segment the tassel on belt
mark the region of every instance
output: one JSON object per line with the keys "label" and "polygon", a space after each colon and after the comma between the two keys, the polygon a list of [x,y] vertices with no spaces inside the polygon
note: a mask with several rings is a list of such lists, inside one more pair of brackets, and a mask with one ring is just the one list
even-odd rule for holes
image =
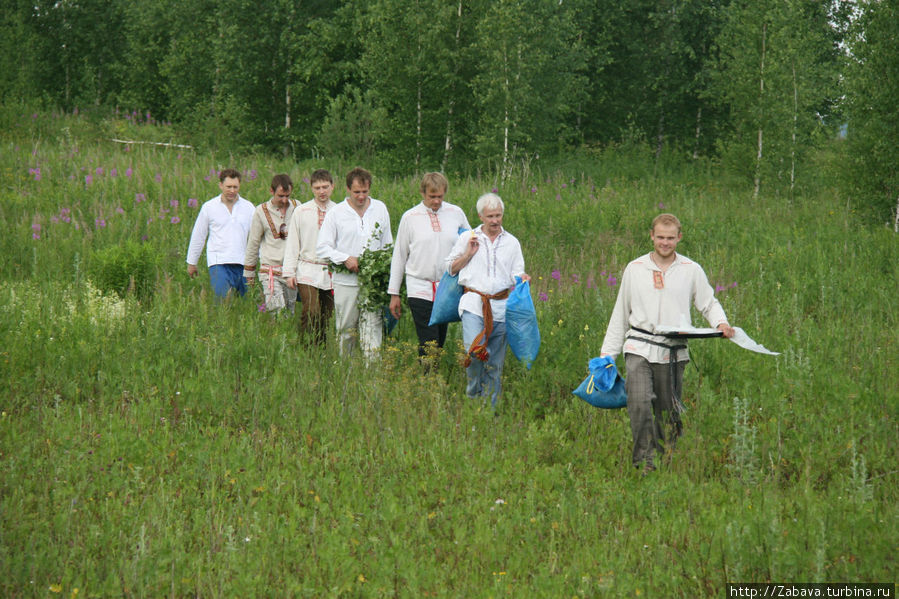
{"label": "tassel on belt", "polygon": [[481,297],[484,328],[474,339],[469,349],[463,364],[467,368],[471,363],[471,357],[472,355],[482,361],[487,361],[489,354],[487,348],[487,343],[492,332],[493,328],[493,318],[490,300],[497,300],[506,299],[509,295],[511,288],[502,291],[496,294],[490,295],[469,287],[464,287],[464,291],[477,293]]}

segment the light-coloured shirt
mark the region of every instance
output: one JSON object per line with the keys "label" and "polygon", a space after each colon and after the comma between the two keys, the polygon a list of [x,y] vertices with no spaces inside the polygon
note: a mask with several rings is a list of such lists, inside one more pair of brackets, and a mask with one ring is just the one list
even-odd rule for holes
{"label": "light-coloured shirt", "polygon": [[[683,343],[679,341],[633,331],[632,326],[654,333],[657,325],[668,325],[676,327],[690,322],[690,305],[691,301],[713,328],[728,321],[701,266],[682,255],[676,254],[674,262],[663,272],[651,259],[649,253],[629,263],[625,269],[614,309],[606,332],[601,351],[614,357],[623,352],[639,355],[654,363],[668,363],[670,353],[668,349],[637,340],[626,338],[630,336],[642,337],[670,345]],[[690,358],[685,348],[677,353],[676,359],[681,362]]]}
{"label": "light-coloured shirt", "polygon": [[[285,226],[285,232],[296,207],[296,202],[292,199],[288,203],[284,216],[271,199],[255,208],[251,224],[244,261],[244,276],[251,279],[257,275],[255,269],[257,262],[264,267],[281,267],[287,240],[281,237],[281,225]],[[264,208],[268,210],[268,214],[271,219],[271,224],[266,216]]]}
{"label": "light-coloured shirt", "polygon": [[320,229],[326,215],[336,204],[330,200],[322,207],[313,199],[301,205],[295,210],[288,226],[288,237],[286,243],[283,269],[284,277],[296,277],[298,283],[313,286],[320,289],[327,290],[332,289],[331,278],[328,268],[328,260],[317,258],[316,251]]}
{"label": "light-coloured shirt", "polygon": [[[350,257],[360,257],[365,250],[379,250],[393,242],[388,210],[383,202],[370,197],[369,205],[361,217],[351,205],[348,198],[327,212],[320,230],[316,250],[317,259],[325,259],[335,264],[342,264]],[[355,273],[335,272],[332,279],[335,284],[358,286],[358,278]]]}
{"label": "light-coloured shirt", "polygon": [[[491,295],[501,292],[512,287],[515,283],[514,276],[525,274],[525,265],[519,241],[504,229],[492,242],[482,230],[482,224],[469,233],[460,235],[445,262],[448,271],[453,262],[465,253],[471,234],[477,235],[479,243],[478,250],[470,260],[458,273],[458,281],[460,285]],[[466,292],[461,298],[459,306],[459,316],[464,310],[483,318],[481,296],[474,292]],[[505,322],[506,300],[490,300],[493,320],[497,322]]]}
{"label": "light-coloured shirt", "polygon": [[254,210],[254,204],[239,196],[229,212],[220,195],[204,203],[199,212],[192,231],[186,261],[190,265],[197,265],[205,244],[207,265],[212,266],[222,264],[243,264],[246,250],[247,239]]}
{"label": "light-coloured shirt", "polygon": [[406,211],[401,218],[393,251],[388,289],[388,294],[399,295],[404,274],[405,274],[407,296],[433,301],[438,281],[446,269],[445,260],[459,236],[459,229],[471,229],[463,209],[443,201],[439,210],[435,212],[422,203]]}

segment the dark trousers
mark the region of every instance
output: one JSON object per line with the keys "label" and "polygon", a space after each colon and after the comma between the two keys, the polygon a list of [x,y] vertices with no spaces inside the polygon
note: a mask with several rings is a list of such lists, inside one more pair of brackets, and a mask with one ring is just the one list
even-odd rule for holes
{"label": "dark trousers", "polygon": [[298,294],[301,302],[300,323],[301,331],[310,334],[315,344],[320,344],[324,341],[326,328],[329,320],[334,310],[334,298],[331,290],[323,290],[310,285],[298,284]]}
{"label": "dark trousers", "polygon": [[433,305],[432,301],[416,298],[409,297],[407,300],[414,322],[419,343],[419,356],[426,356],[426,346],[429,342],[433,342],[437,347],[442,348],[445,342],[447,334],[448,323],[445,323],[432,326],[428,326],[431,315]]}
{"label": "dark trousers", "polygon": [[628,353],[625,354],[627,403],[634,443],[632,456],[633,464],[638,467],[644,463],[653,465],[654,455],[673,450],[682,430],[681,419],[675,407],[674,389],[682,389],[683,374],[686,362],[678,362],[674,370],[675,381],[671,381],[671,366],[667,363],[650,363],[643,357]]}

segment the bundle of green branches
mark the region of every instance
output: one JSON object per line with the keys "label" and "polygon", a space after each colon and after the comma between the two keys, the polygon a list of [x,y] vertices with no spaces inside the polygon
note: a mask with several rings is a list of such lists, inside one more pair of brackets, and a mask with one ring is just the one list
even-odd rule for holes
{"label": "bundle of green branches", "polygon": [[[380,312],[383,308],[389,304],[389,296],[387,292],[389,281],[393,245],[390,244],[378,250],[365,249],[358,259],[359,269],[357,273],[360,290],[357,302],[360,311]],[[332,272],[350,273],[351,271],[343,264],[332,264],[330,266]],[[380,233],[377,227],[372,236],[373,238]]]}

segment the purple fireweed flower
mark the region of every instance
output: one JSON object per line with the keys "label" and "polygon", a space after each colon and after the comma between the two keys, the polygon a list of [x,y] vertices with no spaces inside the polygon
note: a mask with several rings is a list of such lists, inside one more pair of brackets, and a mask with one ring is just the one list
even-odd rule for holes
{"label": "purple fireweed flower", "polygon": [[117,207],[115,211],[119,214],[124,214],[124,210],[121,207]]}
{"label": "purple fireweed flower", "polygon": [[611,287],[617,285],[618,280],[617,279],[614,275],[610,274],[607,280],[607,284]]}
{"label": "purple fireweed flower", "polygon": [[170,206],[177,209],[179,206],[179,202],[177,199],[173,199],[171,200],[170,201]]}
{"label": "purple fireweed flower", "polygon": [[114,166],[110,171],[110,173],[109,173],[111,177],[117,177],[117,170]]}
{"label": "purple fireweed flower", "polygon": [[498,193],[498,188],[495,187],[491,189],[492,193]]}
{"label": "purple fireweed flower", "polygon": [[544,302],[548,300],[548,295],[544,292],[540,292],[538,296],[538,298],[539,300]]}
{"label": "purple fireweed flower", "polygon": [[735,281],[736,282],[731,283],[730,287],[732,288],[736,288],[738,285],[739,284]]}
{"label": "purple fireweed flower", "polygon": [[148,236],[149,235],[145,234],[141,237],[141,241],[144,242],[148,240]]}
{"label": "purple fireweed flower", "polygon": [[151,114],[148,110],[146,113],[146,121],[149,122],[151,121]]}
{"label": "purple fireweed flower", "polygon": [[188,207],[193,208],[197,207],[199,201],[195,198],[189,198],[187,203]]}
{"label": "purple fireweed flower", "polygon": [[125,174],[125,176],[129,178],[131,178],[133,174],[133,170],[130,166],[126,169]]}
{"label": "purple fireweed flower", "polygon": [[579,275],[573,273],[572,278],[573,283],[577,284],[580,282],[579,279]]}
{"label": "purple fireweed flower", "polygon": [[162,177],[161,173],[156,173],[155,178],[155,179],[157,183],[161,183],[162,181]]}
{"label": "purple fireweed flower", "polygon": [[97,228],[102,228],[106,227],[106,223],[105,219],[101,218],[97,218],[96,220],[95,218],[95,224]]}
{"label": "purple fireweed flower", "polygon": [[724,286],[716,284],[715,289],[715,293],[718,293],[725,290],[727,288]]}
{"label": "purple fireweed flower", "polygon": [[147,224],[148,224],[152,223],[154,219],[153,217],[149,217],[147,220]]}
{"label": "purple fireweed flower", "polygon": [[177,216],[173,216],[172,218],[171,216],[170,223],[172,224],[176,224],[180,223],[180,218]]}
{"label": "purple fireweed flower", "polygon": [[308,177],[304,177],[303,180],[304,183],[309,184],[310,184],[310,179]]}
{"label": "purple fireweed flower", "polygon": [[665,209],[665,204],[661,202],[659,202],[658,205],[657,204],[659,210]]}
{"label": "purple fireweed flower", "polygon": [[95,172],[95,174],[99,176],[103,174],[104,170],[102,167],[96,167]]}
{"label": "purple fireweed flower", "polygon": [[41,238],[39,234],[39,233],[34,232],[32,235],[33,240],[40,240]]}
{"label": "purple fireweed flower", "polygon": [[586,284],[588,289],[592,289],[595,288],[595,281],[593,276],[589,275]]}
{"label": "purple fireweed flower", "polygon": [[93,179],[92,175],[88,174],[89,175],[85,175],[85,185],[88,186],[92,184],[93,180]]}
{"label": "purple fireweed flower", "polygon": [[251,169],[248,174],[248,179],[250,180],[254,180],[257,178],[258,174],[256,169]]}
{"label": "purple fireweed flower", "polygon": [[561,274],[559,270],[556,269],[551,272],[551,277],[555,280],[560,280],[561,276]]}
{"label": "purple fireweed flower", "polygon": [[204,178],[204,180],[208,182],[209,181],[211,180],[211,176],[210,175],[206,175]]}
{"label": "purple fireweed flower", "polygon": [[556,201],[560,201],[561,199],[561,194],[559,194],[557,193],[556,197]]}
{"label": "purple fireweed flower", "polygon": [[534,186],[531,188],[531,192],[533,193],[537,193],[537,188],[538,187]]}
{"label": "purple fireweed flower", "polygon": [[561,186],[562,189],[566,189],[567,188],[567,184],[566,183],[562,183]]}
{"label": "purple fireweed flower", "polygon": [[135,196],[135,203],[140,203],[146,200],[146,198],[145,194],[141,193],[137,193]]}
{"label": "purple fireweed flower", "polygon": [[38,113],[33,113],[32,115],[32,119],[37,119],[38,117]]}
{"label": "purple fireweed flower", "polygon": [[32,230],[35,232],[40,232],[42,227],[41,226],[39,223],[33,223],[31,226]]}
{"label": "purple fireweed flower", "polygon": [[259,312],[264,312],[265,310],[266,305],[265,302],[260,302],[262,303],[258,304],[257,308]]}
{"label": "purple fireweed flower", "polygon": [[59,217],[55,216],[51,216],[50,221],[53,224],[57,224],[59,221]]}

